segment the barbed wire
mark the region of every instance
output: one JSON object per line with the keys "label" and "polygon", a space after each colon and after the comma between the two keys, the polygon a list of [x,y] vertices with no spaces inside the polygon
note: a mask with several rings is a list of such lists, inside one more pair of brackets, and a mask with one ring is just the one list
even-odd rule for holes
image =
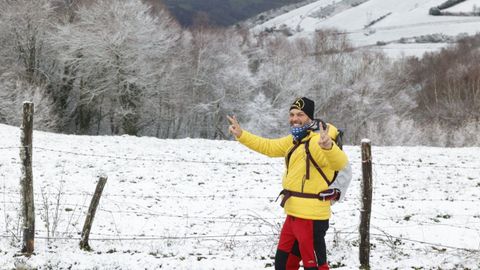
{"label": "barbed wire", "polygon": [[[42,147],[34,146],[33,149],[38,150],[80,156],[103,158],[115,159],[133,161],[144,161],[160,163],[164,162],[175,163],[188,163],[211,164],[238,165],[265,165],[269,166],[276,165],[284,165],[283,161],[273,162],[250,162],[228,161],[217,161],[211,160],[207,161],[197,160],[190,160],[182,158],[180,159],[145,158],[137,157],[123,157],[112,155],[90,154],[78,152],[62,150],[53,149]],[[480,170],[480,166],[476,167],[470,166],[454,166],[450,164],[446,165],[439,165],[435,163],[430,162],[426,163],[421,162],[416,164],[410,163],[394,163],[376,162],[372,162],[372,165],[380,166],[403,167],[413,167],[440,168],[449,169],[453,168],[460,169],[465,169]],[[23,148],[18,146],[10,146],[6,147],[1,147],[0,149],[8,149]],[[352,163],[357,165],[361,163],[360,161],[350,160],[351,165]]]}
{"label": "barbed wire", "polygon": [[211,160],[207,161],[195,160],[188,160],[183,158],[177,159],[172,159],[150,158],[146,158],[134,157],[136,158],[128,157],[123,157],[111,155],[89,154],[76,152],[59,150],[51,149],[40,147],[33,147],[35,149],[52,152],[61,153],[80,156],[97,157],[102,158],[116,159],[132,161],[145,161],[162,163],[162,162],[185,163],[189,163],[212,164],[237,165],[284,165],[279,162],[249,162],[227,161],[217,161]]}
{"label": "barbed wire", "polygon": [[[119,214],[125,214],[146,215],[159,217],[178,218],[189,218],[193,219],[215,221],[220,220],[222,221],[229,220],[233,221],[238,220],[246,220],[250,221],[255,219],[255,216],[249,217],[241,216],[237,214],[232,214],[229,216],[202,216],[186,214],[180,215],[182,214],[171,214],[162,212],[150,211],[121,210],[113,210],[108,208],[100,207],[99,206],[98,211]],[[62,207],[72,207],[86,209],[90,206],[87,205],[69,204],[62,204]],[[264,217],[261,219],[270,220],[284,219],[284,217]],[[19,204],[19,202],[11,202],[0,202],[0,205],[5,203],[6,204]],[[43,206],[45,204],[41,201],[35,201],[35,204]],[[17,209],[9,209],[11,210],[3,209],[9,211],[17,211]],[[48,205],[56,205],[56,203],[51,203]],[[41,207],[37,209],[43,210]]]}
{"label": "barbed wire", "polygon": [[[277,200],[277,196],[260,196],[242,195],[230,194],[220,195],[216,194],[210,195],[202,195],[184,194],[180,195],[152,194],[143,195],[125,194],[121,194],[103,193],[102,197],[136,198],[141,199],[153,199],[157,200],[162,199],[170,199],[174,198],[179,199],[233,199],[253,199],[274,201]],[[424,198],[419,199],[407,197],[403,201],[414,202],[438,202],[453,203],[474,202],[478,202],[480,199],[460,199],[448,197],[442,199]],[[86,192],[62,192],[60,196],[93,196],[95,193],[84,191]],[[395,199],[384,197],[373,197],[373,201],[378,202],[387,202],[391,203],[395,202]],[[362,197],[350,195],[346,199],[349,201],[353,200],[360,201]],[[48,196],[58,196],[58,193],[52,192],[46,192],[42,194]],[[34,192],[34,196],[42,196],[41,192]],[[13,197],[19,199],[21,197]]]}
{"label": "barbed wire", "polygon": [[[412,227],[418,226],[419,227],[423,227],[442,226],[455,228],[464,229],[480,232],[480,226],[476,228],[470,226],[459,224],[443,223],[439,222],[437,223],[420,220],[406,220],[402,218],[398,218],[397,221],[395,216],[390,219],[377,217],[372,218],[372,220],[373,224],[375,220],[392,221],[390,222],[398,223],[398,221],[401,221],[407,223],[413,223],[409,225],[404,224],[400,224],[396,226],[384,225],[382,225],[382,228],[403,228],[407,226]],[[471,224],[471,222],[468,223]]]}
{"label": "barbed wire", "polygon": [[[33,147],[36,150],[46,151],[72,155],[135,161],[164,162],[190,163],[209,164],[240,165],[266,165],[270,166],[277,165],[283,165],[283,162],[250,162],[222,161],[206,160],[208,161],[180,159],[171,159],[128,157],[123,157],[112,155],[89,154],[76,152],[44,148],[45,147]],[[193,236],[183,236],[179,237],[159,236],[146,237],[138,236],[132,237],[96,238],[91,238],[91,240],[105,241],[110,240],[122,240],[126,241],[131,240],[140,241],[147,240],[164,240],[187,239],[211,239],[241,237],[258,237],[275,236],[275,234],[263,234],[259,235],[227,235]],[[217,198],[262,199],[274,200],[277,197],[267,196],[242,196],[220,195],[145,195],[120,194],[104,194],[105,197],[124,197],[147,198],[204,198],[213,199]],[[98,210],[113,213],[136,214],[154,215],[167,217],[184,218],[188,218],[204,220],[214,220],[218,221],[232,220],[236,221],[241,220],[251,221],[255,218],[249,217],[240,217],[232,216],[226,217],[222,216],[218,217],[195,216],[183,215],[174,215],[156,212],[146,212],[123,210],[111,210],[101,208]],[[480,167],[441,165],[433,163],[391,163],[373,162],[372,164],[376,166],[411,167],[415,167],[420,168],[424,167],[448,169],[467,169],[480,170]],[[471,249],[461,248],[418,240],[392,236],[388,236],[408,241],[447,248],[472,251]],[[431,223],[431,225],[442,225],[474,230],[478,229],[465,226],[446,224],[441,224]],[[68,195],[91,196],[94,194],[89,192],[77,193],[68,193]],[[453,202],[451,200],[420,199],[414,201],[438,201]],[[7,149],[17,149],[22,147],[1,147],[0,150]],[[80,238],[64,237],[66,238],[54,238],[57,239],[73,239],[80,240]],[[455,200],[455,201],[470,202],[476,202],[476,200],[462,200]],[[380,234],[370,234],[379,237],[387,237],[386,235]],[[387,198],[383,199],[375,199],[378,201],[390,201]],[[359,165],[360,162],[351,161],[354,165]],[[86,208],[86,206],[74,205],[77,207]],[[478,215],[461,215],[464,216],[472,216],[476,217]],[[19,202],[10,202],[14,204]],[[281,219],[284,217],[274,218]],[[51,194],[57,195],[55,192]],[[42,235],[38,238],[42,239]]]}
{"label": "barbed wire", "polygon": [[[114,210],[107,208],[99,207],[99,211],[114,213],[125,214],[131,214],[148,215],[166,217],[189,218],[206,219],[210,220],[221,219],[248,219],[240,217],[236,214],[233,216],[228,217],[216,216],[213,217],[209,216],[198,216],[186,214],[182,215],[173,215],[168,213],[152,211],[121,210]],[[428,217],[436,218],[439,214],[442,219],[442,215],[437,212],[425,213],[403,214],[405,215],[389,216],[383,215],[375,210],[372,214],[374,219],[393,221],[398,220],[403,220],[407,216],[415,217],[413,216]],[[61,204],[62,206],[67,208],[71,207],[82,208],[84,209],[89,207],[87,205],[69,204]],[[360,211],[360,209],[346,209],[344,210],[332,210],[332,212],[337,214],[340,213]],[[454,216],[468,217],[479,218],[479,214],[454,214]],[[0,202],[0,204],[21,204],[18,202]],[[44,203],[40,201],[34,203],[43,207]],[[49,205],[56,205],[56,203],[49,203]],[[279,219],[277,218],[264,218],[267,219]],[[16,209],[10,209],[11,211]]]}
{"label": "barbed wire", "polygon": [[[283,165],[283,161],[271,162],[250,162],[228,161],[204,160],[190,160],[182,158],[176,159],[151,158],[135,157],[82,153],[71,151],[59,150],[40,147],[32,147],[35,150],[78,156],[133,161],[162,163],[166,162],[171,163],[188,163],[233,165],[272,166]],[[246,239],[260,237],[275,237],[279,235],[275,233],[267,234],[236,234],[214,235],[195,235],[173,236],[151,235],[136,235],[92,234],[106,237],[93,237],[89,240],[96,241],[140,241],[173,240],[202,239],[202,240],[236,238]],[[101,207],[97,210],[111,213],[128,214],[137,214],[164,217],[185,218],[223,222],[255,221],[255,217],[229,216],[215,216],[175,215],[153,211],[149,212],[105,209]],[[157,195],[109,194],[104,194],[101,196],[110,197],[152,198],[159,199],[157,198],[220,199],[228,198],[233,199],[264,199],[273,200],[277,197],[267,196],[242,196],[220,195]],[[443,165],[431,162],[407,163],[396,163],[372,162],[372,165],[377,166],[408,168],[414,167],[419,168],[458,169],[465,169],[480,170],[480,167]],[[408,238],[376,233],[370,233],[371,236],[382,238],[393,238],[425,245],[472,252],[479,252],[479,249],[471,249],[446,245]],[[80,241],[81,237],[48,237],[44,235],[34,236],[39,239],[60,240],[73,240]],[[457,224],[431,223],[422,222],[431,225],[435,225],[448,226],[479,231],[478,229]],[[74,196],[93,196],[93,193],[88,192],[78,193],[71,192],[67,195]],[[408,201],[436,201],[453,202],[447,199],[443,200],[427,199],[416,200],[408,199]],[[341,234],[357,234],[350,232],[335,231],[337,232],[326,232],[330,234],[336,233]],[[23,147],[1,147],[0,150],[19,149]],[[73,206],[83,208],[88,207],[84,205],[62,204],[66,206]],[[457,202],[477,202],[477,200],[466,200],[454,200]],[[390,199],[379,199],[374,198],[374,201],[390,201]],[[278,220],[284,219],[284,217],[276,217],[274,218],[262,218]],[[361,164],[361,161],[349,161],[356,165]],[[431,214],[423,214],[415,213],[414,215],[427,216]],[[479,215],[460,215],[470,217],[476,217]],[[0,235],[0,237],[6,238],[12,235]],[[51,195],[57,195],[57,193],[47,193]],[[2,202],[5,203],[19,203],[17,202]],[[373,216],[373,221],[377,218]],[[35,193],[37,196],[41,193]],[[397,218],[403,218],[403,215]],[[417,224],[419,227],[423,224]],[[387,220],[394,222],[394,220]]]}
{"label": "barbed wire", "polygon": [[471,249],[460,247],[458,247],[447,245],[436,243],[413,239],[402,237],[390,235],[381,234],[377,233],[370,233],[371,236],[399,239],[405,241],[423,244],[432,246],[445,248],[459,250],[471,252],[480,252],[480,249]]}
{"label": "barbed wire", "polygon": [[[276,234],[250,234],[252,235],[246,234],[228,234],[226,235],[197,235],[175,236],[167,236],[145,237],[140,236],[136,237],[123,237],[101,238],[89,237],[89,240],[96,241],[141,241],[164,240],[170,240],[203,239],[203,240],[208,239],[231,238],[238,238],[261,237],[272,237]],[[38,239],[61,240],[81,240],[81,237],[56,237],[38,236],[34,237]],[[0,235],[3,238],[7,238],[11,237],[11,235]]]}
{"label": "barbed wire", "polygon": [[386,163],[372,162],[372,165],[383,166],[404,167],[414,167],[423,168],[421,167],[430,168],[436,168],[453,169],[451,168],[460,169],[467,169],[480,170],[480,164],[479,167],[459,166],[455,166],[451,164],[445,165],[438,165],[434,163],[430,163],[426,164],[422,163],[417,164],[405,163],[400,164],[396,163]]}
{"label": "barbed wire", "polygon": [[[113,237],[117,235],[111,235],[112,237],[90,237],[89,240],[94,241],[144,241],[167,240],[208,240],[240,238],[244,238],[273,237],[278,237],[279,233],[257,234],[250,234],[246,233],[240,234],[210,235],[195,235],[173,236],[143,236],[141,235],[129,237]],[[447,245],[420,240],[386,234],[374,233],[369,234],[378,238],[397,239],[404,241],[416,243],[448,249],[458,250],[477,253],[480,249],[472,249]],[[81,240],[81,237],[49,237],[40,235],[34,237],[38,239],[51,240],[64,240],[77,241]],[[336,231],[334,232],[327,232],[327,234],[346,234],[350,235],[355,233],[351,232]],[[11,235],[0,235],[1,238],[11,238]],[[110,236],[109,234],[104,236]]]}
{"label": "barbed wire", "polygon": [[[249,196],[232,194],[220,195],[191,195],[187,194],[183,195],[166,195],[162,194],[148,195],[121,194],[120,194],[103,193],[101,197],[118,197],[129,198],[150,199],[154,199],[156,200],[164,198],[167,199],[177,198],[194,199],[224,199],[228,198],[233,199],[255,199],[276,200],[277,196]],[[87,192],[62,192],[60,196],[93,196],[95,193]],[[48,196],[58,196],[58,193],[52,192],[46,192],[42,194]],[[42,196],[41,192],[34,192],[34,195],[38,196]]]}
{"label": "barbed wire", "polygon": [[16,146],[7,146],[5,147],[0,147],[0,150],[15,149],[19,149],[22,147]]}

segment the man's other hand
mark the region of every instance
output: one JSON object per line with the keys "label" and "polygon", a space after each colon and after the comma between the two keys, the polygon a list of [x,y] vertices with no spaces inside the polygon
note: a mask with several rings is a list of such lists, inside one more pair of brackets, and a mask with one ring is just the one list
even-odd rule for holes
{"label": "man's other hand", "polygon": [[234,115],[231,117],[227,115],[227,118],[230,123],[229,130],[229,132],[235,136],[237,138],[239,138],[241,136],[242,132],[242,130],[239,124],[235,115]]}

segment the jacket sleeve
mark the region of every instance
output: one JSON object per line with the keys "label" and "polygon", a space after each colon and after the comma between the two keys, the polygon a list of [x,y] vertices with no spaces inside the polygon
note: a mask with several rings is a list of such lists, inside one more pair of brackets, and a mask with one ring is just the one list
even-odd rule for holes
{"label": "jacket sleeve", "polygon": [[293,139],[289,136],[284,137],[276,139],[269,139],[258,136],[251,133],[243,129],[241,136],[237,140],[244,145],[253,150],[259,153],[266,155],[270,157],[284,157],[289,148]]}

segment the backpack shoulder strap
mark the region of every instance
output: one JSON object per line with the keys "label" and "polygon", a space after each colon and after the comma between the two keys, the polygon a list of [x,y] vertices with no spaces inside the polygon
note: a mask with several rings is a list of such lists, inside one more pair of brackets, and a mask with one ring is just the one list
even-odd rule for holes
{"label": "backpack shoulder strap", "polygon": [[289,151],[285,158],[286,167],[287,173],[288,174],[289,163],[291,156],[296,149],[303,143],[299,142],[295,142],[294,145]]}
{"label": "backpack shoulder strap", "polygon": [[313,158],[309,150],[309,141],[311,140],[307,140],[305,143],[305,150],[307,158],[306,159],[306,179],[309,179],[310,177],[310,161],[320,174],[327,184],[329,187],[333,182],[338,172],[335,172],[334,177],[332,181],[330,181],[321,168],[318,164]]}
{"label": "backpack shoulder strap", "polygon": [[334,140],[338,147],[342,150],[343,150],[343,137],[344,133],[343,130],[339,129],[337,129],[338,132],[336,138]]}
{"label": "backpack shoulder strap", "polygon": [[327,184],[329,186],[334,182],[338,174],[338,170],[334,172],[334,176],[332,180],[331,179],[330,181],[321,168],[318,164],[313,158],[309,150],[309,145],[310,139],[309,139],[304,142],[296,142],[292,148],[289,151],[286,157],[285,158],[287,174],[288,174],[289,163],[291,156],[296,149],[302,144],[306,145],[305,146],[306,160],[306,175],[305,179],[310,179],[310,163],[314,164],[313,165],[320,174]]}

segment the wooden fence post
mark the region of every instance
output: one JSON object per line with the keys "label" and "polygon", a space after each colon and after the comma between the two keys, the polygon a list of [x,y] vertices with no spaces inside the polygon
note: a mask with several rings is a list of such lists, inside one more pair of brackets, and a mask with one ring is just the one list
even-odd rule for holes
{"label": "wooden fence post", "polygon": [[20,185],[21,183],[21,189],[23,228],[23,239],[21,252],[27,256],[29,256],[33,253],[34,249],[35,223],[34,198],[33,185],[32,160],[32,150],[33,126],[34,104],[31,102],[23,102],[23,121],[21,127],[21,140],[20,157],[22,164]]}
{"label": "wooden fence post", "polygon": [[96,187],[95,192],[92,198],[85,221],[81,235],[80,248],[87,251],[91,251],[92,250],[88,242],[91,229],[96,210],[100,200],[107,178],[106,176],[101,176],[98,182]]}
{"label": "wooden fence post", "polygon": [[371,215],[372,195],[373,190],[372,181],[372,167],[371,144],[370,140],[366,139],[362,139],[362,170],[363,180],[361,186],[362,192],[362,196],[361,217],[359,230],[360,236],[359,255],[360,265],[360,269],[370,269],[369,261],[370,253],[370,219]]}

